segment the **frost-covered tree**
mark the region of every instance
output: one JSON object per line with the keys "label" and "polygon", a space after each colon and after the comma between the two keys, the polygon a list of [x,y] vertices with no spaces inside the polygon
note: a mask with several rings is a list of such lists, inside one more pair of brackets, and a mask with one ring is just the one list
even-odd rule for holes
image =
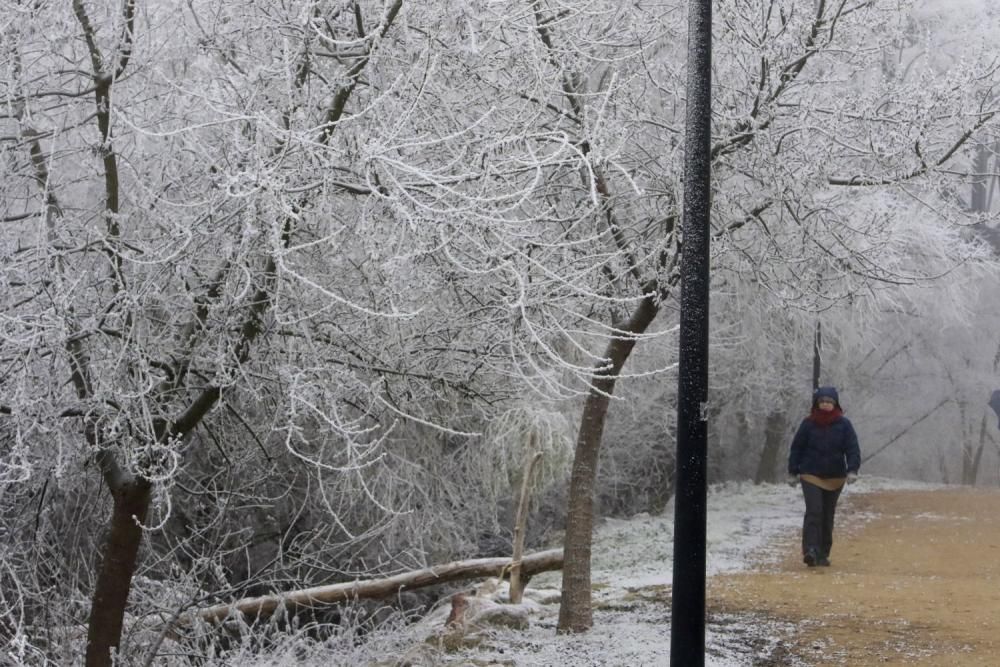
{"label": "frost-covered tree", "polygon": [[[562,407],[579,419],[567,520],[564,631],[591,625],[589,554],[596,484],[610,504],[623,479],[637,498],[664,499],[634,479],[651,471],[668,484],[670,461],[655,467],[674,426],[633,409],[637,425],[613,423],[614,453],[602,473],[599,455],[614,395],[676,398],[656,384],[674,364],[675,268],[684,241],[677,236],[684,33],[684,3],[391,1],[187,2],[111,6],[79,0],[66,6],[3,1],[0,147],[3,293],[0,507],[12,541],[0,590],[8,598],[0,628],[29,654],[46,610],[29,601],[57,581],[67,601],[57,625],[90,622],[90,664],[106,664],[121,638],[132,577],[134,610],[172,614],[204,598],[423,562],[454,548],[476,550],[477,531],[495,529],[497,493],[477,493],[460,475],[479,454],[492,417],[528,403],[541,414]],[[789,403],[817,316],[831,337],[873,321],[902,285],[922,285],[981,250],[955,227],[969,219],[953,193],[969,184],[962,151],[992,129],[994,72],[981,57],[957,61],[946,71],[909,66],[909,7],[899,2],[730,0],[719,7],[716,52],[714,245],[717,415],[751,412],[769,395]],[[73,519],[93,530],[102,511],[111,514],[109,539],[102,548]]]}
{"label": "frost-covered tree", "polygon": [[[949,173],[971,137],[987,132],[993,119],[990,85],[996,73],[986,64],[952,73],[979,86],[955,85],[946,77],[914,81],[901,74],[876,83],[871,78],[905,31],[909,10],[894,3],[817,2],[813,3],[726,3],[720,8],[715,52],[718,84],[713,167],[718,183],[713,212],[718,288],[740,293],[757,312],[792,309],[814,314],[847,306],[875,312],[897,286],[922,284],[943,274],[960,262],[983,255],[959,233],[964,212],[948,204],[947,191],[962,180]],[[644,331],[669,294],[669,268],[677,256],[672,233],[679,177],[669,157],[676,154],[676,140],[683,104],[679,82],[682,66],[671,46],[682,7],[654,22],[636,14],[603,23],[592,22],[604,5],[588,3],[587,22],[573,23],[586,12],[564,12],[541,3],[540,39],[553,55],[548,64],[564,81],[556,102],[567,116],[579,108],[620,109],[619,134],[637,143],[627,155],[646,157],[641,163],[610,175],[602,182],[594,176],[592,193],[614,193],[604,204],[623,269],[618,275],[635,277],[633,296],[645,295],[632,314],[650,317],[638,328],[622,325],[594,370],[590,402],[583,411],[568,518],[562,630],[589,627],[589,574],[587,560],[593,480],[607,400],[637,333]],[[629,24],[662,26],[659,34],[601,41],[607,30]],[[606,66],[579,45],[602,45],[592,51],[610,53],[609,43],[636,47]],[[616,108],[589,85],[604,80],[620,83]],[[753,354],[770,341],[754,329],[745,334],[741,352]],[[788,327],[800,321],[811,335],[817,316],[791,316]],[[718,314],[724,330],[739,326],[736,312]],[[571,65],[559,59],[559,43],[573,44]],[[767,384],[787,387],[793,364],[779,367],[786,380]],[[644,266],[652,269],[653,282],[638,279]],[[583,123],[580,147],[586,150],[589,127]],[[782,429],[778,423],[771,440],[779,444]],[[643,202],[660,208],[644,216]],[[800,330],[790,341],[812,339]],[[810,344],[798,354],[809,359]],[[836,322],[826,328],[836,337]],[[637,256],[647,263],[629,264]]]}
{"label": "frost-covered tree", "polygon": [[[648,335],[658,314],[670,311],[682,239],[676,238],[679,139],[683,114],[683,5],[631,6],[596,1],[573,6],[539,1],[517,9],[488,2],[455,14],[457,37],[431,36],[448,45],[421,94],[434,102],[430,132],[407,128],[414,138],[386,148],[373,164],[387,192],[394,195],[419,182],[425,187],[396,198],[399,216],[438,228],[442,251],[457,275],[487,277],[497,287],[491,307],[514,314],[510,325],[528,332],[530,344],[510,338],[521,380],[543,395],[583,400],[568,504],[562,630],[580,630],[590,626],[589,548],[600,447],[608,409],[634,346]],[[909,6],[839,0],[835,2],[729,2],[720,7],[715,50],[718,86],[712,159],[717,185],[713,208],[717,285],[743,302],[718,316],[722,331],[738,331],[742,312],[797,311],[732,336],[729,347],[754,363],[736,363],[729,374],[737,388],[757,385],[759,392],[739,392],[761,401],[776,387],[782,403],[793,399],[795,356],[811,357],[811,349],[761,353],[771,329],[791,345],[810,340],[818,314],[849,306],[874,313],[897,286],[925,283],[980,252],[957,232],[964,213],[946,202],[955,180],[949,172],[967,141],[990,128],[989,87],[918,84],[900,74],[873,80],[907,31]],[[399,155],[421,146],[436,158],[420,170],[399,167]],[[955,73],[967,80],[990,81],[995,74],[986,66]],[[777,409],[772,444],[780,444],[784,416]],[[441,102],[453,98],[460,85],[464,105],[456,111]],[[670,368],[675,358],[669,354],[648,372]],[[777,373],[765,361],[768,353],[784,360]],[[833,338],[839,330],[835,322],[823,325]],[[658,331],[670,331],[670,314]]]}
{"label": "frost-covered tree", "polygon": [[[160,577],[180,566],[194,580],[193,598],[226,588],[226,575],[213,569],[227,554],[248,557],[257,539],[223,521],[227,513],[288,502],[301,515],[307,502],[323,508],[330,530],[304,532],[298,523],[278,527],[276,558],[365,539],[397,511],[387,489],[400,487],[383,445],[399,422],[434,424],[441,404],[504,392],[482,337],[450,309],[452,286],[444,272],[408,261],[438,241],[426,228],[394,217],[394,203],[369,167],[373,148],[390,137],[411,101],[402,97],[426,72],[417,45],[397,36],[402,3],[163,3],[148,7],[131,1],[114,9],[80,1],[66,6],[5,3],[3,103],[4,336],[4,459],[14,465],[4,479],[9,511],[81,491],[75,477],[99,472],[106,492],[84,491],[99,510],[110,509],[108,530],[93,558],[85,547],[71,552],[94,568],[93,581],[82,573],[79,588],[90,592],[89,612],[62,622],[87,621],[86,664],[108,664],[121,642],[127,602],[136,568]],[[35,604],[4,627],[28,646],[27,627],[40,621]],[[397,47],[397,61],[382,53]]]}

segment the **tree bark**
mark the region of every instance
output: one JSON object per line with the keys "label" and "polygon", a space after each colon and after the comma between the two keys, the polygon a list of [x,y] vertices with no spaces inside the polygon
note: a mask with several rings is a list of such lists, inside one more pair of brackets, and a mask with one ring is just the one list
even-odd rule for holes
{"label": "tree bark", "polygon": [[962,481],[963,485],[975,486],[977,481],[980,464],[986,441],[986,430],[987,420],[984,415],[981,422],[979,432],[979,441],[977,446],[973,446],[967,439],[963,444],[963,458]]}
{"label": "tree bark", "polygon": [[[380,598],[395,595],[401,591],[458,580],[502,575],[510,570],[512,560],[507,558],[486,558],[453,562],[417,571],[403,573],[387,578],[347,582],[264,596],[243,599],[234,603],[218,605],[198,611],[179,622],[182,626],[194,620],[219,623],[232,615],[241,614],[246,618],[259,618],[271,615],[280,605],[287,609],[306,608],[364,598]],[[563,553],[559,548],[525,556],[521,562],[522,574],[528,576],[561,568],[563,564]]]}
{"label": "tree bark", "polygon": [[150,502],[150,483],[140,478],[113,493],[114,502],[109,531],[103,542],[97,581],[92,600],[86,651],[86,667],[109,667],[113,664],[112,652],[118,649],[122,633],[124,613],[132,579],[136,569],[139,548],[142,538],[141,524],[145,522]]}
{"label": "tree bark", "polygon": [[582,632],[592,627],[591,590],[591,557],[594,489],[599,451],[610,400],[618,375],[634,347],[637,335],[644,333],[658,313],[659,303],[655,295],[649,293],[638,305],[627,323],[619,327],[625,333],[619,334],[609,342],[605,352],[605,365],[596,369],[583,409],[572,469],[567,509],[567,522],[564,540],[564,556],[562,594],[558,626],[559,633]]}
{"label": "tree bark", "polygon": [[985,415],[981,421],[979,445],[974,457],[972,471],[971,485],[975,485],[977,481],[979,471],[983,453],[986,442],[986,430],[987,420]]}
{"label": "tree bark", "polygon": [[764,445],[755,476],[755,484],[778,481],[780,469],[779,465],[780,455],[783,447],[787,421],[785,413],[780,411],[773,411],[768,414],[765,424]]}

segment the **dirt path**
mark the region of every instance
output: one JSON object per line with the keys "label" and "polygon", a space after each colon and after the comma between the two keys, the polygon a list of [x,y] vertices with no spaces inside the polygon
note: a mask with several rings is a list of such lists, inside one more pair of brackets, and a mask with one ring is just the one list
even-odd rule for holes
{"label": "dirt path", "polygon": [[831,568],[806,568],[800,560],[798,535],[789,536],[786,559],[755,572],[712,577],[708,592],[709,613],[759,614],[764,617],[793,624],[794,631],[781,639],[773,655],[754,664],[760,667],[768,665],[935,666],[1000,665],[1000,492],[971,490],[879,492],[845,497],[839,508]]}

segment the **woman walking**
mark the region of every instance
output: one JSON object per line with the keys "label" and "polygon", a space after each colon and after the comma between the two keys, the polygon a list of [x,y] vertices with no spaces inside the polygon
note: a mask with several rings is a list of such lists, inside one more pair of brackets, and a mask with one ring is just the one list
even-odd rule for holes
{"label": "woman walking", "polygon": [[802,550],[804,563],[809,566],[829,566],[836,505],[845,482],[850,484],[856,479],[860,465],[860,451],[857,436],[852,424],[843,414],[836,387],[824,386],[815,389],[810,415],[803,420],[792,441],[788,464],[789,484],[801,484],[806,507],[802,533]]}

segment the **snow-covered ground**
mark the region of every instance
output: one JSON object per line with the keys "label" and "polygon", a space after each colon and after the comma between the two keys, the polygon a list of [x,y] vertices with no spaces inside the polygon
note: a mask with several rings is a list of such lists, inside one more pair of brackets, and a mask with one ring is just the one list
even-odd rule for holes
{"label": "snow-covered ground", "polygon": [[[558,605],[543,605],[527,631],[497,631],[494,640],[476,650],[450,657],[444,664],[473,665],[513,665],[519,667],[654,667],[669,664],[670,640],[670,598],[656,595],[672,583],[673,507],[669,506],[662,516],[639,515],[628,520],[606,520],[596,529],[592,565],[596,609],[593,630],[581,635],[565,636],[555,634]],[[750,483],[726,483],[709,488],[707,527],[707,574],[741,571],[778,558],[789,540],[798,540],[804,506],[799,489],[783,485],[754,485]],[[710,608],[706,636],[706,664],[716,667],[746,667],[769,653],[786,629],[765,618],[718,616]],[[932,488],[927,484],[864,477],[844,491],[844,496],[881,489]],[[531,580],[532,587],[559,587],[559,573],[548,573]]]}
{"label": "snow-covered ground", "polygon": [[[363,647],[349,640],[324,642],[321,646],[292,645],[266,656],[245,654],[238,662],[226,661],[225,665],[284,667],[288,665],[316,666],[427,667],[438,666],[489,667],[655,667],[669,665],[670,637],[670,607],[667,587],[672,583],[673,507],[669,505],[662,516],[638,515],[627,520],[607,519],[597,526],[593,548],[594,626],[589,632],[576,635],[556,635],[558,604],[552,598],[560,586],[560,572],[546,573],[533,578],[528,592],[550,597],[540,603],[528,599],[524,606],[530,622],[528,629],[487,631],[468,647],[444,650],[440,644],[427,639],[442,627],[449,609],[444,605],[421,622],[371,634]],[[725,483],[709,488],[707,534],[708,575],[747,570],[777,559],[798,539],[803,508],[800,490],[784,485],[754,485],[750,483]],[[797,665],[780,652],[779,639],[793,630],[765,617],[714,614],[709,605],[706,635],[706,664],[716,667],[747,667],[753,665]],[[897,480],[864,477],[844,491],[844,496],[883,489],[929,489],[937,486]],[[866,518],[855,514],[850,519],[855,522]]]}

